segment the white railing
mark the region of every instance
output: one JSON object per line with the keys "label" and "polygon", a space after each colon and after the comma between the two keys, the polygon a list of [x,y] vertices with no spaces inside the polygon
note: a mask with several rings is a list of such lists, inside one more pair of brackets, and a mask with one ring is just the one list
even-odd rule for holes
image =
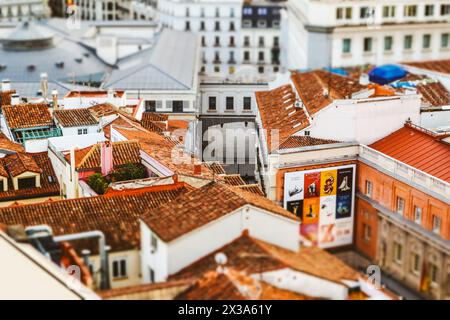
{"label": "white railing", "polygon": [[418,184],[431,191],[444,197],[447,203],[450,203],[450,183],[440,179],[399,161],[367,146],[360,145],[359,157],[367,160],[379,166],[383,169],[407,180],[413,183]]}

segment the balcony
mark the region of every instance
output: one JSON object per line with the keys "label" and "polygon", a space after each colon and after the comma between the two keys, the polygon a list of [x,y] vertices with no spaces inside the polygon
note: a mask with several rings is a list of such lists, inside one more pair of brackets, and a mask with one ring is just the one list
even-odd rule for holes
{"label": "balcony", "polygon": [[383,171],[387,171],[388,174],[392,174],[393,176],[397,176],[405,180],[409,183],[420,186],[448,200],[445,202],[450,203],[450,184],[440,179],[434,177],[426,173],[388,156],[369,147],[362,145],[360,147],[359,156],[363,161],[365,160],[377,166]]}

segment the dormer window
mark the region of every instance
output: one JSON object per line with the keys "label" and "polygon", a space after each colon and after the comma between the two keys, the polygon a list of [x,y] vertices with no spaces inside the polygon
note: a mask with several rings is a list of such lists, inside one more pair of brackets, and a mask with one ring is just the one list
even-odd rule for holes
{"label": "dormer window", "polygon": [[32,177],[18,178],[18,189],[20,190],[34,188],[36,187],[36,177],[34,176]]}

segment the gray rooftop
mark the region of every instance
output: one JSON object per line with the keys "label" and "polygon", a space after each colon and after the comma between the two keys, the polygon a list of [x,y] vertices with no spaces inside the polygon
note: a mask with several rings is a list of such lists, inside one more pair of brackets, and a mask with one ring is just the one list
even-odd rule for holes
{"label": "gray rooftop", "polygon": [[129,89],[142,90],[190,90],[195,86],[194,81],[198,60],[198,40],[197,36],[191,33],[166,29],[159,35],[155,46],[121,60],[118,64],[118,70],[114,70],[109,78],[103,87],[125,90]]}

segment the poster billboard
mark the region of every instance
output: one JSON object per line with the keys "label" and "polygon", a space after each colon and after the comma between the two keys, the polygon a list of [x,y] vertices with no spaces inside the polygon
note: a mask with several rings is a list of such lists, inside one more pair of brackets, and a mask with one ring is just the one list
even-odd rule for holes
{"label": "poster billboard", "polygon": [[354,187],[356,167],[355,165],[347,165],[320,169],[292,172],[286,173],[284,177],[284,207],[291,212],[300,217],[302,223],[300,231],[303,237],[309,240],[314,244],[323,248],[327,248],[351,244],[353,236],[354,204],[355,185]]}

